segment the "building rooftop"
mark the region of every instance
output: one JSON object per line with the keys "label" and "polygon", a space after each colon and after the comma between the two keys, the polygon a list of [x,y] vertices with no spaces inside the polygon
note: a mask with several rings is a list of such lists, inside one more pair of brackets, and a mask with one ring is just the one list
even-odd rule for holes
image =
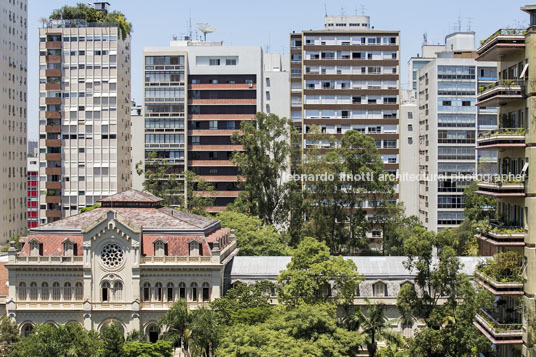
{"label": "building rooftop", "polygon": [[100,199],[98,202],[102,203],[104,207],[123,207],[128,204],[129,205],[134,203],[139,205],[145,204],[154,205],[163,201],[163,199],[152,194],[148,192],[144,192],[133,189],[129,189],[120,193]]}

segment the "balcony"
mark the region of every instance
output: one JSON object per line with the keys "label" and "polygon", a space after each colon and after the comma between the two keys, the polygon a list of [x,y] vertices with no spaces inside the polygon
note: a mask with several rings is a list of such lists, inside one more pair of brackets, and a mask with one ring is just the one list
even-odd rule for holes
{"label": "balcony", "polygon": [[525,90],[526,82],[523,80],[516,79],[512,80],[502,80],[492,83],[486,87],[482,87],[477,98],[476,106],[483,107],[497,107],[511,103],[525,98]]}
{"label": "balcony", "polygon": [[45,142],[45,146],[50,147],[61,147],[61,140],[59,139],[46,139]]}
{"label": "balcony", "polygon": [[48,69],[44,71],[46,72],[45,73],[46,77],[60,77],[61,75],[61,69]]}
{"label": "balcony", "polygon": [[195,84],[190,84],[187,89],[198,90],[217,90],[226,89],[233,90],[252,89],[256,89],[256,84],[254,83],[248,84],[250,83],[199,83]]}
{"label": "balcony", "polygon": [[73,257],[65,256],[16,256],[16,264],[71,264],[82,265],[83,261],[83,256],[71,256]]}
{"label": "balcony", "polygon": [[45,48],[48,49],[61,49],[62,45],[62,42],[60,41],[47,41],[45,45]]}
{"label": "balcony", "polygon": [[48,153],[45,155],[46,161],[61,161],[61,154],[59,153]]}
{"label": "balcony", "polygon": [[509,322],[505,323],[498,322],[501,314],[491,311],[488,312],[484,309],[480,309],[475,316],[475,325],[494,345],[519,344],[523,343],[522,337],[523,333],[521,322],[521,314],[517,313],[512,314],[511,318],[505,319]]}
{"label": "balcony", "polygon": [[61,133],[61,126],[59,125],[46,125],[45,128],[45,132],[48,133]]}
{"label": "balcony", "polygon": [[477,142],[477,149],[484,150],[509,149],[516,148],[522,148],[526,147],[525,139],[526,129],[522,128],[503,128],[496,130],[485,133],[478,137]]}
{"label": "balcony", "polygon": [[526,29],[499,29],[485,40],[481,41],[481,46],[477,51],[478,56],[477,61],[500,61],[500,58],[505,56],[522,55],[525,49],[525,37]]}
{"label": "balcony", "polygon": [[45,173],[48,175],[61,175],[61,167],[53,167],[51,168],[47,168],[45,169]]}
{"label": "balcony", "polygon": [[49,55],[47,55],[46,58],[46,62],[49,63],[61,63],[61,56]]}
{"label": "balcony", "polygon": [[47,97],[49,98],[45,98],[45,104],[50,105],[61,105],[61,98],[59,97]]}
{"label": "balcony", "polygon": [[525,185],[523,180],[517,177],[519,175],[510,175],[514,177],[508,179],[504,179],[497,177],[491,181],[486,181],[478,182],[477,185],[478,189],[476,193],[489,196],[498,197],[525,197]]}
{"label": "balcony", "polygon": [[46,83],[45,85],[45,89],[48,90],[61,90],[61,84],[59,83]]}
{"label": "balcony", "polygon": [[52,203],[57,204],[61,203],[61,196],[46,196],[45,201],[47,203]]}
{"label": "balcony", "polygon": [[189,105],[255,105],[257,104],[257,100],[253,98],[254,99],[190,99],[188,102]]}
{"label": "balcony", "polygon": [[61,211],[60,209],[54,210],[50,209],[47,209],[46,212],[46,217],[49,218],[61,218]]}
{"label": "balcony", "polygon": [[57,119],[61,118],[61,115],[59,111],[46,111],[45,114],[45,118],[50,119]]}
{"label": "balcony", "polygon": [[504,295],[523,295],[523,281],[499,282],[494,278],[478,270],[476,270],[474,274],[475,280],[482,286],[493,294],[497,296]]}
{"label": "balcony", "polygon": [[51,189],[60,190],[61,188],[61,182],[47,181],[45,184],[45,188],[47,189]]}
{"label": "balcony", "polygon": [[506,226],[492,223],[491,228],[487,231],[476,235],[477,238],[495,246],[523,246],[525,245],[524,241],[525,231],[524,227],[520,226]]}

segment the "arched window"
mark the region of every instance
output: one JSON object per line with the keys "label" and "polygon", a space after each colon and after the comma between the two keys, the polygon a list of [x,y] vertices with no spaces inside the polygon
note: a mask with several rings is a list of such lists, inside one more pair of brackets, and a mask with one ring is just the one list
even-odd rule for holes
{"label": "arched window", "polygon": [[202,244],[201,244],[197,241],[191,241],[190,244],[190,256],[194,257],[201,256],[202,256]]}
{"label": "arched window", "polygon": [[32,300],[34,301],[38,299],[38,287],[36,282],[32,282],[30,285],[30,300]]}
{"label": "arched window", "polygon": [[75,300],[79,301],[83,300],[83,285],[81,282],[77,282],[75,285]]}
{"label": "arched window", "polygon": [[43,282],[41,288],[41,300],[45,301],[49,300],[50,296],[49,295],[49,286],[47,282]]}
{"label": "arched window", "polygon": [[186,299],[186,284],[184,282],[180,282],[182,283],[179,283],[179,299]]}
{"label": "arched window", "polygon": [[19,283],[18,295],[18,299],[22,301],[26,300],[27,297],[26,284],[25,282],[20,282],[22,283]]}
{"label": "arched window", "polygon": [[156,240],[154,244],[155,256],[160,257],[167,256],[167,245],[164,241],[160,240]]}
{"label": "arched window", "polygon": [[202,286],[202,298],[204,302],[209,301],[210,301],[210,287],[208,282],[204,282]]}
{"label": "arched window", "polygon": [[114,301],[121,301],[122,299],[123,283],[118,281],[114,283],[114,296],[113,294]]}
{"label": "arched window", "polygon": [[52,292],[53,300],[55,301],[59,301],[61,298],[61,288],[59,283],[58,282],[54,282],[52,288]]}
{"label": "arched window", "polygon": [[160,301],[164,300],[163,299],[163,294],[162,283],[159,282],[155,284],[155,300]]}
{"label": "arched window", "polygon": [[171,282],[170,281],[167,285],[167,301],[170,301],[168,302],[174,301],[174,284]]}
{"label": "arched window", "polygon": [[70,241],[65,241],[64,244],[64,256],[70,257],[74,256],[74,244]]}
{"label": "arched window", "polygon": [[33,326],[32,325],[28,323],[28,324],[23,325],[21,329],[21,333],[22,337],[27,337],[31,334],[33,330]]}
{"label": "arched window", "polygon": [[388,296],[387,291],[387,286],[385,283],[381,282],[376,282],[378,283],[373,284],[373,296],[378,297],[383,297]]}
{"label": "arched window", "polygon": [[63,300],[69,301],[72,300],[72,291],[71,284],[68,282],[67,281],[64,285],[63,298]]}
{"label": "arched window", "polygon": [[145,282],[143,286],[143,301],[150,301],[151,299],[151,286],[149,282]]}
{"label": "arched window", "polygon": [[193,282],[192,284],[191,282],[191,301],[198,301],[198,288],[197,283]]}
{"label": "arched window", "polygon": [[101,284],[101,301],[104,302],[109,302],[110,300],[110,283],[106,281]]}
{"label": "arched window", "polygon": [[36,241],[32,241],[30,244],[30,256],[38,256],[42,255],[42,247],[40,242]]}

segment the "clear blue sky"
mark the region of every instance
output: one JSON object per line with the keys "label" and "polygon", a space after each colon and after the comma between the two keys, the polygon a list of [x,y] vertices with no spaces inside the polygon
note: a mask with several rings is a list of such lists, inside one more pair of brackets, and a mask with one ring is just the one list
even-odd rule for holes
{"label": "clear blue sky", "polygon": [[[188,30],[188,19],[191,15],[192,23],[209,23],[217,27],[217,33],[207,35],[209,40],[222,41],[230,45],[260,45],[266,50],[288,54],[289,32],[322,28],[326,6],[328,15],[340,15],[342,11],[347,15],[361,14],[363,8],[366,15],[370,16],[372,25],[377,29],[397,30],[401,32],[402,69],[401,80],[404,87],[407,77],[407,60],[419,52],[424,33],[428,34],[429,43],[443,43],[445,35],[453,31],[461,18],[462,30],[466,31],[469,21],[472,30],[476,32],[477,41],[485,38],[500,27],[524,27],[528,25],[528,15],[520,11],[520,7],[531,2],[516,0],[450,0],[446,1],[428,0],[360,0],[356,1],[342,0],[197,0],[188,1],[182,0],[109,0],[112,10],[121,10],[133,25],[132,44],[132,97],[140,104],[142,100],[142,54],[144,46],[166,46],[173,35],[185,35]],[[48,16],[52,10],[67,4],[72,5],[82,1],[60,0],[29,0],[28,27],[29,69],[28,73],[29,137],[36,140],[38,132],[38,27],[42,25],[39,19]]]}

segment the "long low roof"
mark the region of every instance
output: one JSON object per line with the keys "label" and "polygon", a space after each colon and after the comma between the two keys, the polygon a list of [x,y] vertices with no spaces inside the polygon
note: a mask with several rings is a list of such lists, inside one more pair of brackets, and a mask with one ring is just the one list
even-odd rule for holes
{"label": "long low roof", "polygon": [[[251,280],[274,279],[281,271],[285,270],[287,265],[291,261],[291,256],[235,256],[231,264],[230,277],[231,281],[242,280]],[[364,275],[366,279],[378,279],[382,278],[395,279],[404,279],[415,276],[415,272],[410,271],[404,267],[404,263],[408,258],[404,256],[353,256],[344,258],[350,259],[356,264],[358,272]],[[480,257],[459,257],[462,264],[462,272],[471,277],[479,262],[480,263],[486,260]]]}

